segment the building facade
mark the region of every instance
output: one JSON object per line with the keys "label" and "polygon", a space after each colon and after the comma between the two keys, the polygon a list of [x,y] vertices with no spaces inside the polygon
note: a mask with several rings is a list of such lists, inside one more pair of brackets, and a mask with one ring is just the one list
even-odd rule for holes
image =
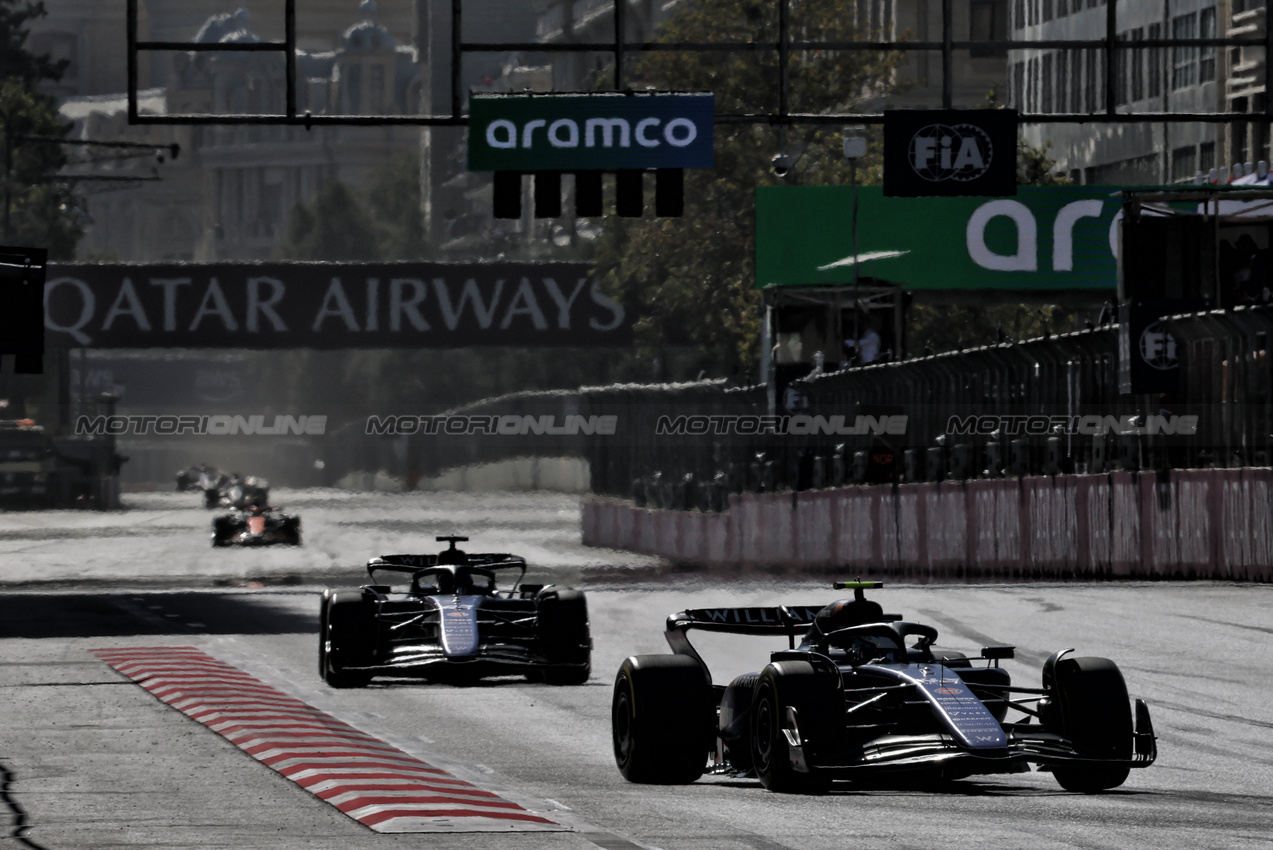
{"label": "building facade", "polygon": [[[1248,112],[1264,110],[1263,49],[1208,46],[1137,47],[1137,41],[1264,36],[1265,0],[1123,0],[1116,8],[1116,35],[1121,48],[1114,68],[1107,67],[1103,49],[1013,50],[1010,62],[1010,103],[1025,113],[1102,113],[1106,107],[1106,80],[1113,73],[1116,112]],[[1023,126],[1023,136],[1034,147],[1046,146],[1058,169],[1079,183],[1126,184],[1164,184],[1233,177],[1235,169],[1244,171],[1270,159],[1268,121],[1256,120],[1248,124],[1203,123],[1037,124]],[[1012,39],[1025,43],[1053,39],[1098,40],[1105,38],[1108,7],[1093,0],[1013,0],[1010,20]]]}

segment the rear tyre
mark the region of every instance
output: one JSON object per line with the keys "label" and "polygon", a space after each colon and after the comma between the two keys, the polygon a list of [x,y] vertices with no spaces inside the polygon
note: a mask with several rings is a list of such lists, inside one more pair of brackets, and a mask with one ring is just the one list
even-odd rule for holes
{"label": "rear tyre", "polygon": [[712,747],[714,712],[710,682],[705,668],[693,657],[675,655],[631,656],[623,662],[616,677],[612,702],[612,737],[616,763],[623,776],[631,782],[647,784],[690,784],[704,773],[709,751]]}
{"label": "rear tyre", "polygon": [[570,588],[547,587],[537,594],[537,629],[541,651],[548,665],[542,671],[544,682],[555,685],[578,685],[587,682],[591,671],[591,640],[585,594]]}
{"label": "rear tyre", "polygon": [[[1050,675],[1055,704],[1049,714],[1051,731],[1058,732],[1072,743],[1079,756],[1084,758],[1130,760],[1133,747],[1133,723],[1129,697],[1122,674],[1111,660],[1096,657],[1066,658],[1056,660]],[[1053,766],[1054,779],[1066,790],[1085,793],[1093,793],[1122,786],[1131,771],[1128,765],[1094,765]]]}
{"label": "rear tyre", "polygon": [[831,778],[810,765],[807,772],[799,771],[791,764],[791,747],[784,731],[788,707],[794,708],[801,737],[805,740],[804,753],[807,761],[816,761],[817,756],[835,749],[843,733],[843,697],[839,682],[829,675],[819,675],[807,661],[784,661],[767,665],[758,678],[754,691],[751,713],[751,745],[753,766],[764,787],[771,791],[783,793],[822,794],[830,788]]}
{"label": "rear tyre", "polygon": [[212,546],[215,548],[229,546],[229,541],[233,534],[233,530],[230,524],[228,517],[216,517],[213,521]]}
{"label": "rear tyre", "polygon": [[283,520],[282,531],[285,537],[286,545],[301,546],[300,517],[288,517]]}
{"label": "rear tyre", "polygon": [[376,623],[373,603],[365,599],[360,590],[328,591],[323,596],[319,653],[320,659],[320,673],[325,682],[333,688],[363,688],[371,681],[372,673],[354,668],[370,666],[374,660],[375,634]]}

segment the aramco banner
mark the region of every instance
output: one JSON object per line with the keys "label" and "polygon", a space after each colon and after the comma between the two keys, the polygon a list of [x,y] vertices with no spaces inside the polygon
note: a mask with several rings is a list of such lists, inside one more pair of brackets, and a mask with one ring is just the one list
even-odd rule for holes
{"label": "aramco banner", "polygon": [[[1037,291],[1116,290],[1119,224],[1122,216],[1121,186],[1021,187],[1013,198],[950,197],[946,198],[885,197],[880,186],[858,187],[857,261],[860,276],[893,282],[915,290],[978,289]],[[849,186],[820,187],[783,186],[757,188],[756,286],[822,286],[854,282],[853,191]]]}
{"label": "aramco banner", "polygon": [[714,95],[707,93],[647,93],[547,94],[495,94],[471,96],[468,132],[468,170],[473,171],[515,171],[519,172],[680,168],[712,168],[713,160]]}
{"label": "aramco banner", "polygon": [[512,346],[516,347],[625,345],[631,341],[631,323],[623,308],[600,290],[585,263],[516,264],[436,264],[217,263],[134,265],[117,264],[49,265],[44,292],[46,346],[98,348],[362,348]]}

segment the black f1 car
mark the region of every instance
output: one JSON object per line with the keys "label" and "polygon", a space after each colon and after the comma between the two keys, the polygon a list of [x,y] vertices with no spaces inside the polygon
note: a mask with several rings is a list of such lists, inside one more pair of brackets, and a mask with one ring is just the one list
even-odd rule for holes
{"label": "black f1 car", "polygon": [[[527,568],[523,558],[501,553],[469,554],[455,547],[467,537],[444,536],[435,538],[450,545],[437,555],[389,555],[371,559],[366,566],[374,583],[379,572],[407,575],[410,585],[396,590],[387,584],[373,584],[354,589],[325,591],[322,600],[319,643],[319,673],[331,687],[363,687],[378,675],[470,682],[483,677],[516,674],[553,684],[570,685],[586,683],[591,669],[591,642],[585,595],[572,588],[521,583]],[[515,572],[510,590],[496,590],[497,573]]]}
{"label": "black f1 car", "polygon": [[209,508],[226,507],[235,510],[245,511],[254,508],[267,508],[269,500],[269,483],[266,479],[255,476],[241,476],[237,473],[233,473],[229,476],[220,476],[214,488],[204,490],[205,506]]}
{"label": "black f1 car", "polygon": [[301,522],[300,517],[283,513],[277,509],[263,506],[253,506],[239,512],[217,517],[213,520],[212,547],[222,547],[234,545],[245,546],[264,546],[276,544],[301,546]]}
{"label": "black f1 car", "polygon": [[[674,654],[631,656],[619,668],[612,700],[613,747],[618,768],[630,782],[691,783],[705,773],[756,777],[772,792],[825,793],[833,779],[878,779],[884,774],[910,775],[930,780],[1028,771],[1031,765],[1049,772],[1067,790],[1093,793],[1122,785],[1132,768],[1148,767],[1156,758],[1156,741],[1146,702],[1137,698],[1133,709],[1121,671],[1109,659],[1071,656],[1072,649],[1054,653],[1042,667],[1042,688],[1015,687],[998,660],[1014,657],[1013,646],[983,647],[978,658],[936,650],[937,629],[904,620],[865,598],[862,589],[882,587],[880,582],[836,582],[836,589],[853,588],[854,598],[820,606],[690,609],[668,617],[666,636]],[[761,672],[741,675],[725,686],[713,685],[707,667],[686,636],[689,628],[752,635],[787,635],[789,649],[775,652]]]}
{"label": "black f1 car", "polygon": [[176,489],[180,492],[196,489],[202,491],[205,507],[214,508],[220,504],[221,492],[231,481],[231,477],[206,464],[197,464],[178,473],[176,477]]}

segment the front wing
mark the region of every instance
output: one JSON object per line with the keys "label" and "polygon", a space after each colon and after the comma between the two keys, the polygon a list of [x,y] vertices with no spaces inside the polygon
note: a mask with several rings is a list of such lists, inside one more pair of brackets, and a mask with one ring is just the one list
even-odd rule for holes
{"label": "front wing", "polygon": [[800,732],[798,711],[788,706],[782,730],[787,740],[791,765],[797,772],[808,772],[812,769],[838,776],[897,773],[938,768],[953,776],[982,774],[1026,772],[1032,765],[1038,770],[1049,770],[1057,766],[1099,765],[1144,768],[1153,764],[1157,756],[1156,739],[1145,700],[1136,699],[1132,759],[1085,758],[1063,737],[1027,723],[1004,724],[1005,738],[1003,746],[988,748],[970,748],[949,733],[938,733],[918,735],[891,734],[872,739],[848,757],[843,754],[820,760],[807,754],[809,743]]}
{"label": "front wing", "polygon": [[[456,603],[443,603],[436,607],[425,605],[385,605],[376,617],[375,664],[348,668],[385,675],[430,677],[450,674],[474,676],[521,675],[540,670],[588,666],[552,664],[540,651],[536,613],[532,610],[490,610],[461,596]],[[467,617],[457,616],[469,603],[473,608]]]}

